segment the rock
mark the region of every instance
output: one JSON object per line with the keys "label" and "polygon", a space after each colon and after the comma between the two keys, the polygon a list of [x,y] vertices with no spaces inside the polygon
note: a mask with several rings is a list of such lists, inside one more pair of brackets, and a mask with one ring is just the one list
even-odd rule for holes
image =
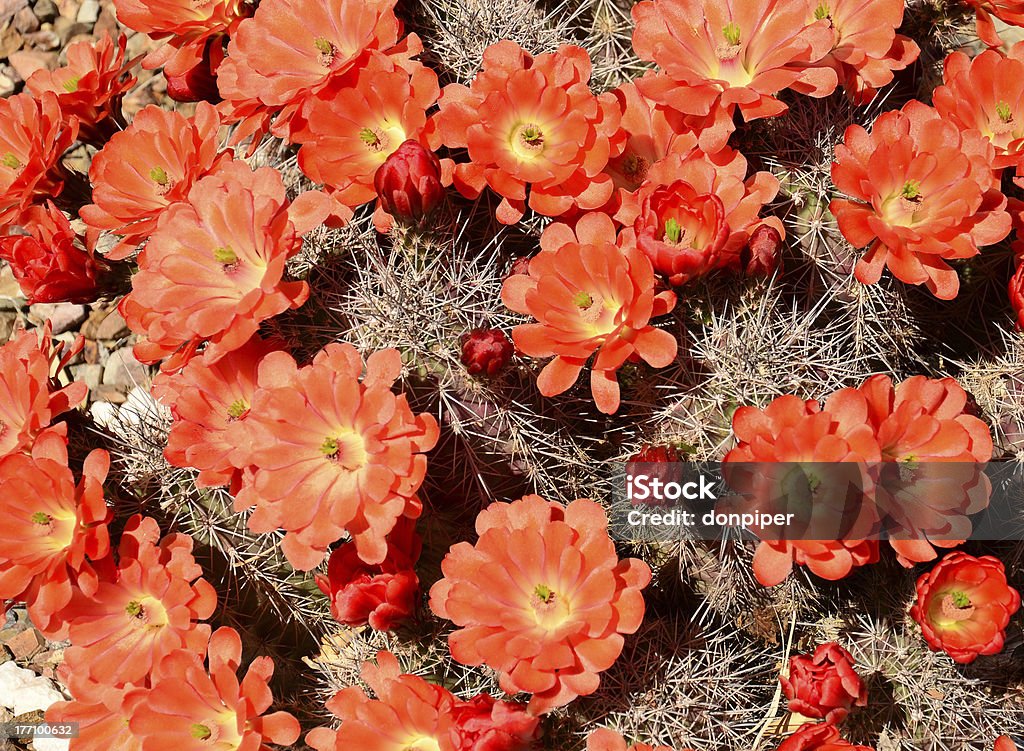
{"label": "rock", "polygon": [[[53,30],[47,29],[24,35],[25,41],[33,47],[39,50],[51,51],[56,50],[61,46],[62,40]],[[55,53],[52,57],[52,61],[48,60],[47,67],[51,69],[58,67],[58,55]]]}
{"label": "rock", "polygon": [[19,285],[15,278],[11,269],[6,263],[0,266],[0,310],[14,311],[22,309],[26,303],[25,297],[22,293]]}
{"label": "rock", "polygon": [[83,381],[88,387],[92,391],[98,388],[102,382],[104,371],[104,366],[99,364],[92,364],[87,363],[73,366],[69,369],[75,381]]}
{"label": "rock", "polygon": [[100,386],[93,390],[90,396],[93,400],[94,404],[102,404],[106,403],[112,405],[123,404],[127,399],[126,394],[119,387],[101,384]]}
{"label": "rock", "polygon": [[91,28],[87,25],[78,23],[73,18],[69,18],[62,15],[53,22],[53,31],[61,41],[61,45],[65,45],[73,37],[82,34],[88,34]]}
{"label": "rock", "polygon": [[17,314],[10,312],[0,312],[0,344],[6,343],[10,338],[13,332],[17,319]]}
{"label": "rock", "polygon": [[28,628],[7,639],[3,644],[11,653],[16,660],[27,660],[39,652],[45,644],[43,637],[33,628]]}
{"label": "rock", "polygon": [[32,746],[34,751],[69,751],[70,744],[70,740],[65,738],[40,738],[33,739]]}
{"label": "rock", "polygon": [[20,50],[11,54],[8,59],[11,65],[18,74],[22,80],[27,80],[36,70],[51,69],[56,65],[57,54],[50,52],[45,52],[38,50]]}
{"label": "rock", "polygon": [[11,78],[0,72],[0,97],[7,97],[11,95],[15,92],[16,87],[15,83]]}
{"label": "rock", "polygon": [[20,10],[28,5],[28,0],[0,0],[0,26],[6,21],[13,18]]}
{"label": "rock", "polygon": [[46,321],[50,322],[53,334],[59,334],[70,331],[86,320],[90,310],[84,305],[68,303],[40,303],[29,306],[29,319],[40,324]]}
{"label": "rock", "polygon": [[21,33],[28,33],[38,31],[40,27],[40,21],[32,10],[26,7],[17,12],[13,20],[13,26]]}
{"label": "rock", "polygon": [[94,25],[93,30],[94,35],[98,38],[105,32],[116,38],[121,30],[118,25],[115,12],[112,6],[108,4],[101,7],[101,11],[98,19]]}
{"label": "rock", "polygon": [[79,10],[80,4],[79,0],[54,0],[56,6],[60,16],[72,19],[76,18]]}
{"label": "rock", "polygon": [[87,339],[100,340],[117,340],[130,334],[130,330],[116,307],[105,308],[101,307],[93,310],[88,319],[81,328],[81,332]]}
{"label": "rock", "polygon": [[103,385],[115,387],[126,392],[134,387],[149,383],[149,371],[147,367],[136,360],[130,346],[116,350],[112,353],[104,366]]}
{"label": "rock", "polygon": [[100,5],[98,0],[84,0],[82,3],[76,16],[76,22],[89,25],[95,24],[98,19],[100,11]]}
{"label": "rock", "polygon": [[50,680],[37,675],[30,670],[20,668],[13,662],[0,663],[0,703],[10,709],[16,717],[34,711],[44,711],[54,703],[65,699]]}
{"label": "rock", "polygon": [[32,9],[36,17],[42,22],[52,22],[58,15],[58,11],[57,7],[52,0],[37,0]]}
{"label": "rock", "polygon": [[86,339],[82,352],[83,362],[90,364],[98,364],[107,351],[106,348],[97,342],[92,340]]}
{"label": "rock", "polygon": [[23,43],[22,36],[14,26],[8,26],[0,30],[0,57],[6,58],[21,47]]}

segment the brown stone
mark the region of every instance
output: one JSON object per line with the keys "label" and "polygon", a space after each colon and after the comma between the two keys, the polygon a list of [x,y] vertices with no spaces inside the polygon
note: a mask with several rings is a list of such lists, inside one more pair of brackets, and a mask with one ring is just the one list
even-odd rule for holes
{"label": "brown stone", "polygon": [[0,58],[6,58],[11,54],[17,51],[22,46],[23,42],[21,34],[12,26],[8,26],[0,30]]}
{"label": "brown stone", "polygon": [[31,33],[39,30],[40,26],[40,21],[31,9],[26,7],[21,9],[14,17],[13,22],[14,27],[21,33]]}
{"label": "brown stone", "polygon": [[29,628],[6,640],[4,644],[16,660],[26,660],[32,657],[41,650],[45,642],[41,635],[34,628]]}
{"label": "brown stone", "polygon": [[112,404],[121,404],[125,402],[127,398],[127,394],[122,390],[114,386],[102,384],[92,391],[91,397],[93,401],[101,401],[108,402]]}
{"label": "brown stone", "polygon": [[99,364],[101,355],[100,346],[96,341],[87,339],[84,343],[82,354],[84,362],[88,364]]}
{"label": "brown stone", "polygon": [[9,55],[9,62],[22,80],[27,80],[36,70],[53,69],[56,65],[57,54],[50,52],[44,52],[37,50],[20,50]]}

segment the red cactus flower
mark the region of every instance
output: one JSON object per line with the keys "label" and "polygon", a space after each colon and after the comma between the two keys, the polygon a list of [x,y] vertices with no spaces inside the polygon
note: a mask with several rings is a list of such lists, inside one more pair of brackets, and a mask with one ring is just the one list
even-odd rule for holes
{"label": "red cactus flower", "polygon": [[995,50],[986,50],[972,59],[961,52],[952,52],[944,61],[943,85],[936,88],[933,94],[933,103],[940,114],[954,123],[962,130],[978,130],[995,148],[994,168],[1000,169],[1017,164],[1024,152],[1024,43],[1018,43],[1005,55]]}
{"label": "red cactus flower", "polygon": [[477,515],[476,528],[479,537],[475,545],[464,542],[454,545],[441,563],[444,577],[430,589],[430,607],[436,615],[453,621],[460,628],[448,637],[453,658],[467,665],[486,664],[498,671],[501,688],[511,694],[524,691],[534,694],[528,707],[533,714],[544,713],[598,689],[600,672],[608,669],[622,652],[623,636],[637,630],[645,612],[641,591],[651,580],[650,568],[638,559],[619,560],[607,531],[607,519],[601,507],[589,499],[579,499],[565,506],[532,495],[512,503],[494,503]]}
{"label": "red cactus flower", "polygon": [[165,71],[165,76],[167,87],[167,95],[172,99],[179,102],[194,102],[205,101],[211,104],[218,104],[221,100],[217,84],[217,72],[223,57],[224,38],[214,37],[209,39],[203,49],[202,58],[191,67],[178,74],[170,74]]}
{"label": "red cactus flower", "polygon": [[747,246],[741,253],[740,262],[745,274],[749,276],[769,276],[782,269],[782,257],[781,253],[782,233],[772,224],[764,223],[757,226],[750,234]]}
{"label": "red cactus flower", "polygon": [[529,751],[540,733],[539,718],[529,714],[523,704],[498,700],[487,694],[481,694],[468,701],[456,701],[452,710],[452,725],[450,737],[452,751]]}
{"label": "red cactus flower", "polygon": [[447,689],[429,683],[417,676],[402,674],[395,655],[382,651],[377,653],[377,663],[363,663],[362,677],[377,697],[373,700],[359,686],[351,686],[342,690],[326,703],[327,708],[343,721],[337,731],[324,727],[311,730],[305,738],[307,744],[317,751],[343,751],[354,748],[364,751],[405,751],[409,749],[436,749],[449,751],[449,739],[452,727],[455,698]]}
{"label": "red cactus flower", "polygon": [[211,616],[216,606],[216,591],[201,577],[202,571],[192,558],[192,539],[186,535],[170,534],[159,540],[159,529],[154,519],[136,515],[129,520],[120,539],[116,572],[100,582],[94,594],[75,593],[68,608],[70,646],[65,653],[65,663],[73,674],[110,686],[122,686],[143,681],[162,658],[177,648],[201,653],[209,639],[210,627],[198,622]]}
{"label": "red cactus flower", "polygon": [[831,52],[814,65],[834,68],[850,99],[866,105],[874,96],[879,88],[893,82],[894,71],[903,70],[916,60],[920,51],[918,45],[906,36],[894,33],[902,24],[904,8],[903,0],[819,0],[808,5],[807,23],[822,19],[828,20],[834,30],[835,38]]}
{"label": "red cactus flower", "polygon": [[[341,78],[310,98],[304,114],[306,126],[293,137],[304,144],[299,152],[299,166],[310,179],[331,188],[339,201],[349,207],[358,207],[380,195],[384,211],[406,209],[406,218],[418,220],[437,204],[442,194],[440,162],[419,143],[427,123],[426,112],[437,100],[439,91],[436,73],[420,64],[399,65],[384,53],[371,52],[359,70]],[[389,182],[378,187],[374,177],[379,174]],[[407,191],[409,199],[405,204],[395,191]],[[409,169],[413,169],[414,186],[407,182]]]}
{"label": "red cactus flower", "polygon": [[238,633],[230,628],[220,628],[212,634],[205,652],[208,669],[204,664],[203,651],[176,650],[163,657],[154,670],[151,689],[133,710],[129,723],[132,733],[140,739],[143,751],[205,751],[212,746],[222,751],[269,751],[268,743],[290,746],[299,738],[300,726],[295,717],[285,711],[264,714],[274,700],[267,684],[275,671],[271,657],[256,657],[249,665],[241,682],[237,675],[241,660],[242,644]]}
{"label": "red cactus flower", "polygon": [[[40,330],[22,331],[0,347],[0,457],[29,450],[37,435],[52,424],[57,416],[80,404],[89,392],[86,383],[76,381],[60,388],[51,377],[51,372],[59,372],[70,358],[82,348],[82,339],[67,351],[62,344],[55,346],[52,341],[50,328],[48,323]],[[62,425],[57,428],[66,435],[66,426]]]}
{"label": "red cactus flower", "polygon": [[923,284],[940,299],[953,299],[959,290],[959,279],[945,259],[968,258],[980,253],[979,247],[1000,241],[1010,232],[1010,215],[1004,210],[1007,202],[993,174],[994,148],[978,131],[960,132],[956,125],[941,118],[937,111],[913,99],[897,112],[887,112],[877,119],[870,134],[857,124],[847,128],[843,144],[838,145],[831,175],[836,186],[854,200],[834,199],[829,205],[845,238],[856,247],[871,246],[856,267],[856,277],[864,284],[876,284],[885,266],[898,278],[910,284]]}
{"label": "red cactus flower", "polygon": [[869,377],[860,388],[868,403],[870,424],[874,427],[883,462],[902,463],[898,466],[881,465],[877,504],[888,517],[889,541],[905,565],[934,559],[937,555],[933,546],[954,547],[970,536],[972,526],[969,517],[987,507],[991,486],[980,465],[992,458],[993,445],[988,426],[980,419],[966,412],[968,395],[953,378],[934,379],[916,375],[895,386],[886,374]]}
{"label": "red cactus flower", "polygon": [[461,360],[470,375],[482,375],[495,376],[508,365],[515,351],[512,343],[500,329],[478,328],[464,334],[461,338]]}
{"label": "red cactus flower", "polygon": [[61,302],[88,303],[99,297],[98,279],[99,267],[92,253],[82,248],[80,238],[71,228],[69,220],[51,201],[43,205],[32,206],[26,211],[23,221],[31,234],[0,237],[0,257],[8,263],[21,289],[30,304]]}
{"label": "red cactus flower", "polygon": [[465,197],[476,198],[487,186],[502,197],[497,213],[498,221],[507,225],[519,221],[528,205],[542,215],[559,216],[573,210],[599,210],[612,196],[614,186],[611,176],[604,172],[610,158],[621,152],[626,134],[619,129],[621,111],[613,94],[595,96],[588,87],[592,69],[588,54],[580,47],[564,45],[555,52],[533,57],[512,41],[504,40],[488,47],[483,56],[483,66],[469,87],[451,83],[441,93],[435,147],[443,143],[452,148],[468,148],[470,162],[455,165],[455,186]]}
{"label": "red cactus flower", "polygon": [[80,122],[79,138],[102,146],[118,129],[118,122],[121,118],[121,101],[125,93],[138,81],[129,72],[135,61],[125,61],[127,37],[121,34],[116,43],[106,31],[97,42],[81,41],[69,45],[66,51],[67,65],[52,71],[41,69],[31,75],[26,83],[25,90],[38,99],[46,92],[56,95],[66,122],[72,116]]}
{"label": "red cactus flower", "polygon": [[186,202],[169,206],[139,260],[139,270],[132,278],[132,292],[120,302],[120,310],[131,328],[145,337],[135,344],[135,355],[141,362],[152,363],[168,357],[162,368],[170,373],[184,365],[200,342],[207,342],[204,356],[209,364],[246,343],[255,334],[261,322],[288,309],[299,307],[308,297],[307,283],[284,281],[285,262],[302,248],[301,236],[322,222],[330,212],[330,202],[322,193],[307,191],[289,203],[281,174],[269,166],[252,171],[244,162],[234,161],[194,184]]}
{"label": "red cactus flower", "polygon": [[662,745],[654,746],[643,743],[636,743],[631,745],[618,733],[608,728],[601,728],[591,732],[587,737],[586,744],[586,751],[675,751],[671,747]]}
{"label": "red cactus flower", "polygon": [[853,744],[841,737],[839,730],[833,724],[825,723],[801,725],[797,731],[790,735],[778,746],[777,751],[875,751],[869,747]]}
{"label": "red cactus flower", "polygon": [[247,419],[257,386],[257,369],[263,357],[269,353],[281,349],[280,342],[273,340],[266,341],[256,337],[212,364],[204,356],[193,359],[178,373],[171,375],[162,373],[155,379],[151,391],[153,395],[170,408],[174,421],[169,432],[164,457],[175,466],[200,469],[196,482],[199,487],[228,486],[237,492],[241,485],[243,468],[232,464],[231,455],[238,449],[228,438],[229,427]]}
{"label": "red cactus flower", "polygon": [[360,560],[356,545],[350,542],[341,545],[332,552],[329,559],[327,577],[316,575],[315,581],[322,592],[330,599],[332,616],[342,624],[354,627],[367,625],[379,631],[390,631],[396,624],[409,617],[416,610],[419,581],[414,568],[423,544],[415,529],[415,520],[401,516],[387,537],[387,552],[384,560],[377,564],[369,565]]}
{"label": "red cactus flower", "polygon": [[819,645],[812,655],[797,655],[790,658],[788,676],[779,676],[783,692],[788,700],[790,711],[812,718],[821,719],[830,724],[836,724],[842,721],[853,707],[867,706],[867,688],[854,668],[852,658],[848,652],[838,644],[832,642]]}
{"label": "red cactus flower", "polygon": [[995,740],[994,751],[1017,751],[1017,745],[1006,735],[1001,735]]}
{"label": "red cactus flower", "polygon": [[992,16],[1012,26],[1024,26],[1024,3],[1019,0],[964,0],[967,4],[975,9],[977,34],[981,41],[991,47],[997,48],[1002,46],[1003,42],[996,31]]}
{"label": "red cactus flower", "polygon": [[[655,270],[667,276],[672,284],[678,285],[717,268],[739,268],[742,251],[748,246],[752,230],[762,222],[758,216],[764,205],[776,196],[779,186],[778,180],[766,172],[759,172],[746,181],[747,161],[739,152],[726,148],[710,157],[697,150],[685,156],[672,154],[650,168],[645,184],[631,196],[625,198],[616,218],[625,224],[634,224],[623,232],[623,244],[634,243],[650,258]],[[773,217],[763,221],[781,235],[785,232],[779,219]]]}
{"label": "red cactus flower", "polygon": [[[817,476],[813,484],[809,483],[809,507],[815,510],[810,529],[816,529],[815,519],[822,519],[826,524],[841,521],[848,526],[842,539],[761,540],[754,557],[754,574],[764,586],[773,586],[786,578],[795,563],[826,579],[837,580],[847,576],[853,568],[877,561],[879,555],[878,540],[869,539],[877,530],[877,519],[873,504],[864,502],[852,509],[845,507],[850,490],[869,496],[873,485],[864,463],[879,461],[879,446],[868,420],[868,409],[865,397],[854,389],[842,389],[829,397],[823,408],[814,400],[804,401],[795,396],[780,396],[763,409],[745,406],[735,410],[732,427],[739,444],[725,455],[724,462],[758,463],[752,471],[755,500],[779,497],[776,485],[784,479],[764,470],[765,463],[785,462],[787,467],[796,462],[813,462],[812,472]],[[730,485],[738,486],[734,477],[729,476]],[[836,510],[833,501],[842,505]]]}
{"label": "red cactus flower", "polygon": [[655,294],[653,269],[650,262],[636,246],[617,247],[614,224],[606,214],[596,212],[581,216],[574,230],[558,222],[547,227],[541,238],[542,252],[530,260],[528,275],[516,274],[505,279],[501,299],[509,309],[533,316],[539,322],[515,327],[511,335],[518,349],[530,357],[554,357],[538,375],[538,388],[545,397],[563,393],[573,385],[592,354],[597,353],[591,368],[591,389],[598,408],[609,415],[617,410],[621,399],[615,371],[628,359],[642,359],[654,368],[670,365],[678,350],[674,336],[650,325],[650,319],[668,313],[675,304],[675,295],[667,291]]}
{"label": "red cactus flower", "polygon": [[1024,263],[1018,262],[1014,273],[1009,283],[1008,288],[1009,297],[1015,316],[1015,326],[1018,331],[1024,331]]}
{"label": "red cactus flower", "polygon": [[835,91],[838,81],[835,71],[827,67],[811,67],[833,50],[834,34],[828,19],[806,21],[806,3],[793,3],[782,0],[731,0],[710,6],[695,0],[646,0],[633,6],[633,47],[640,59],[657,63],[663,74],[639,79],[636,85],[645,96],[706,122],[699,134],[700,148],[711,155],[723,147],[734,128],[732,115],[738,110],[746,121],[779,115],[788,108],[774,95],[786,88],[821,98]]}
{"label": "red cactus flower", "polygon": [[59,172],[61,156],[77,138],[78,121],[73,117],[66,123],[56,94],[45,93],[38,99],[28,94],[20,94],[0,99],[0,224],[16,224],[26,209],[39,197],[54,198],[63,190],[63,180]]}
{"label": "red cactus flower", "polygon": [[170,205],[185,201],[193,185],[202,177],[215,171],[231,159],[229,152],[218,150],[217,137],[220,121],[214,107],[200,102],[192,119],[152,105],[140,111],[126,130],[113,136],[107,144],[93,159],[89,173],[93,188],[92,199],[94,203],[81,208],[80,216],[94,232],[105,230],[124,236],[113,249],[106,252],[106,257],[116,260],[125,258],[153,233],[160,217]]}
{"label": "red cactus flower", "polygon": [[974,661],[978,656],[995,654],[1003,649],[1006,627],[1011,617],[1020,608],[1021,594],[1008,585],[1002,562],[991,556],[974,557],[960,551],[954,551],[945,555],[931,570],[917,580],[917,599],[911,610],[911,615],[921,627],[925,639],[931,649],[948,653],[956,662],[966,664]]}
{"label": "red cactus flower", "polygon": [[35,440],[30,454],[13,454],[0,459],[0,511],[5,521],[0,534],[0,600],[25,601],[34,625],[51,639],[66,639],[67,623],[60,612],[71,602],[73,586],[88,592],[95,592],[99,578],[89,561],[99,561],[109,553],[109,538],[106,525],[110,517],[103,495],[103,484],[109,464],[108,454],[100,448],[91,452],[84,462],[82,479],[76,487],[68,462],[66,439],[58,431],[45,431]]}
{"label": "red cactus flower", "polygon": [[354,346],[335,343],[320,351],[311,364],[300,369],[286,353],[271,353],[260,364],[257,390],[246,421],[233,425],[243,463],[255,465],[254,473],[236,499],[237,511],[256,505],[248,527],[257,533],[283,528],[287,532],[281,547],[294,567],[309,571],[322,561],[328,546],[350,533],[361,561],[380,565],[388,555],[387,537],[401,517],[417,518],[422,506],[416,494],[425,476],[427,461],[423,453],[433,447],[438,437],[438,423],[428,414],[414,415],[404,395],[395,395],[391,390],[402,369],[400,354],[394,349],[374,353],[364,363]]}
{"label": "red cactus flower", "polygon": [[433,153],[427,150],[417,141],[411,139],[404,142],[377,170],[374,176],[374,186],[384,211],[407,224],[420,225],[429,217],[444,199],[445,193],[443,184],[441,163]]}
{"label": "red cactus flower", "polygon": [[113,0],[118,21],[125,26],[148,35],[155,40],[166,40],[165,44],[159,46],[147,55],[142,64],[147,70],[163,67],[166,74],[178,76],[193,68],[201,59],[210,40],[233,34],[242,20],[249,14],[250,10],[245,0],[204,0],[198,3],[194,0]]}
{"label": "red cactus flower", "polygon": [[[252,18],[242,23],[231,37],[227,58],[218,70],[218,84],[223,101],[222,108],[228,121],[240,121],[236,142],[254,133],[259,134],[269,128],[274,135],[291,141],[300,126],[304,108],[311,98],[339,76],[364,65],[368,50],[384,51],[405,60],[423,50],[418,37],[409,34],[397,48],[403,26],[394,13],[395,0],[263,0]],[[273,126],[269,122],[276,115]]]}

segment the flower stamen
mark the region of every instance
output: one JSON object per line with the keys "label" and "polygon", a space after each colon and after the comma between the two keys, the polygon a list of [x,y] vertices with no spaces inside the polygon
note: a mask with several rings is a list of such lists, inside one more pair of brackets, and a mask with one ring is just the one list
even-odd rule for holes
{"label": "flower stamen", "polygon": [[314,44],[319,53],[318,62],[325,67],[329,68],[333,64],[338,52],[338,48],[329,40],[325,37],[319,37],[314,40]]}

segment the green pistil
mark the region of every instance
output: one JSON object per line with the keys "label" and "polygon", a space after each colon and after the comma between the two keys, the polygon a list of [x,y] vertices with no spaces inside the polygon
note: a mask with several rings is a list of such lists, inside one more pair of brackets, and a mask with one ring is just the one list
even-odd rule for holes
{"label": "green pistil", "polygon": [[216,261],[224,265],[231,265],[237,262],[238,258],[230,246],[216,248],[213,252],[213,256]]}
{"label": "green pistil", "polygon": [[32,522],[39,525],[46,525],[50,523],[52,519],[49,515],[43,512],[35,512],[30,517]]}
{"label": "green pistil", "polygon": [[674,218],[670,218],[665,222],[664,233],[665,240],[672,244],[677,244],[680,242],[682,235],[682,227]]}
{"label": "green pistil", "polygon": [[319,52],[324,56],[333,55],[335,48],[331,41],[324,37],[319,37],[314,40],[314,44]]}
{"label": "green pistil", "polygon": [[245,414],[248,409],[248,405],[242,400],[238,399],[229,406],[227,412],[229,417],[235,419],[241,418]]}
{"label": "green pistil", "polygon": [[919,201],[921,198],[921,192],[920,181],[916,180],[908,180],[901,189],[900,196],[903,198],[912,201]]}
{"label": "green pistil", "polygon": [[1001,101],[997,103],[996,108],[997,117],[1004,123],[1009,123],[1013,118],[1011,110],[1007,102]]}
{"label": "green pistil", "polygon": [[128,603],[125,610],[128,615],[132,617],[139,617],[142,613],[143,609],[141,603],[133,600]]}
{"label": "green pistil", "polygon": [[325,457],[333,457],[337,455],[339,450],[337,439],[329,437],[325,439],[319,450]]}
{"label": "green pistil", "polygon": [[586,309],[592,306],[594,301],[592,296],[588,293],[584,291],[578,291],[573,298],[573,303],[581,309]]}
{"label": "green pistil", "polygon": [[821,20],[826,19],[830,17],[831,13],[830,7],[825,3],[820,3],[816,8],[814,12],[814,18],[817,20]]}
{"label": "green pistil", "polygon": [[73,93],[77,91],[80,78],[76,76],[66,81],[62,86],[65,91],[69,93]]}
{"label": "green pistil", "polygon": [[542,584],[535,586],[534,594],[542,603],[547,604],[551,602],[554,598],[555,594],[547,585]]}
{"label": "green pistil", "polygon": [[369,128],[364,128],[359,132],[359,137],[362,142],[368,146],[373,147],[379,146],[381,142],[379,135],[373,130]]}
{"label": "green pistil", "polygon": [[0,159],[3,165],[10,169],[15,170],[21,168],[21,163],[13,153],[7,152]]}
{"label": "green pistil", "polygon": [[199,723],[191,724],[190,735],[195,739],[205,741],[211,737],[212,733],[211,729],[207,726]]}
{"label": "green pistil", "polygon": [[534,146],[540,146],[543,142],[543,134],[539,127],[533,124],[525,126],[521,133],[521,138],[527,145]]}
{"label": "green pistil", "polygon": [[167,186],[169,181],[168,175],[164,169],[160,167],[153,167],[150,171],[150,178],[157,184],[161,186]]}
{"label": "green pistil", "polygon": [[951,598],[954,605],[958,608],[963,609],[971,606],[971,601],[968,595],[961,591],[956,591],[951,594]]}
{"label": "green pistil", "polygon": [[730,45],[737,45],[740,43],[741,33],[740,27],[734,22],[731,22],[722,28],[723,36]]}

